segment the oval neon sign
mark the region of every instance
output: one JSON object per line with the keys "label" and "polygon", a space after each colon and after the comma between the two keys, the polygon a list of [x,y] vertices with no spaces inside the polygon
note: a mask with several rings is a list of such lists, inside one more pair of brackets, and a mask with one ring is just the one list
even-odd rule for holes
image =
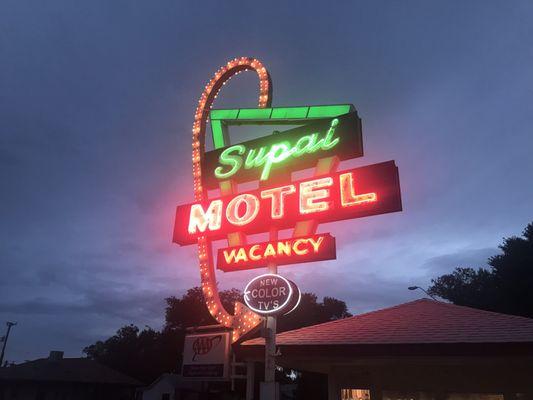
{"label": "oval neon sign", "polygon": [[246,286],[244,292],[244,300],[247,306],[252,310],[260,314],[267,315],[277,314],[286,311],[292,311],[295,307],[295,300],[298,301],[300,296],[299,291],[294,283],[279,275],[275,274],[265,274],[254,278]]}

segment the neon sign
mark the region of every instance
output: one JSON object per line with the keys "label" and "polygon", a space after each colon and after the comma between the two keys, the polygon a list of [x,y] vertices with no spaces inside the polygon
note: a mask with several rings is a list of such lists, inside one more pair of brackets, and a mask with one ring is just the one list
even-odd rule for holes
{"label": "neon sign", "polygon": [[297,222],[312,218],[319,223],[330,222],[393,212],[401,211],[401,202],[398,171],[394,161],[390,161],[335,173],[328,176],[297,181],[292,184],[262,189],[214,199],[207,202],[178,206],[175,221],[174,242],[183,245],[194,243],[200,235],[214,240],[225,238],[229,233],[238,231],[248,235],[267,231],[272,227],[283,229],[294,227]]}
{"label": "neon sign", "polygon": [[[301,296],[295,284],[277,275],[255,279],[246,287],[245,305],[237,301],[232,314],[225,309],[219,298],[215,267],[227,272],[263,267],[267,263],[271,272],[276,272],[276,266],[331,259],[335,259],[335,240],[330,234],[316,234],[318,223],[336,221],[402,211],[398,170],[392,161],[337,172],[340,161],[361,157],[363,153],[361,123],[353,104],[287,107],[271,107],[272,84],[267,70],[258,59],[242,57],[232,60],[218,70],[205,87],[196,109],[192,132],[192,162],[194,202],[177,207],[173,241],[181,245],[197,243],[202,291],[210,314],[223,326],[232,328],[232,342],[261,323],[261,315],[295,309]],[[243,108],[211,110],[214,101],[223,85],[233,76],[248,70],[255,71],[259,79],[258,108]],[[284,125],[297,127],[243,142],[230,144],[228,128],[235,125]],[[314,177],[292,182],[291,172],[315,167]],[[246,235],[267,232],[271,235],[269,242],[247,243]],[[259,189],[239,193],[237,184],[261,180]],[[206,152],[205,143],[206,125],[209,118],[213,139],[213,150]],[[228,245],[213,256],[213,240],[227,239]],[[294,228],[292,238],[278,239],[277,230]],[[208,195],[213,188],[221,193],[216,198]],[[261,284],[272,285],[272,290],[260,290]],[[255,283],[259,285],[257,292],[248,291]],[[273,287],[287,288],[274,292]],[[268,303],[272,297],[281,297]]]}
{"label": "neon sign", "polygon": [[319,139],[319,133],[314,133],[300,137],[293,147],[289,141],[279,141],[269,147],[264,147],[247,149],[246,145],[240,144],[228,147],[219,155],[219,166],[215,168],[214,175],[219,179],[230,179],[242,167],[249,169],[262,167],[260,180],[267,180],[273,165],[280,163],[292,157],[296,158],[322,150],[322,151],[329,150],[339,143],[340,139],[334,137],[335,130],[339,123],[339,119],[333,119],[325,137]]}
{"label": "neon sign", "polygon": [[247,306],[253,311],[263,315],[269,315],[283,313],[290,313],[298,304],[301,298],[301,294],[295,283],[277,274],[265,274],[254,278],[247,284],[244,290],[244,299]]}
{"label": "neon sign", "polygon": [[[360,121],[352,105],[336,105],[334,106],[318,106],[283,108],[211,110],[211,120],[215,149],[206,153],[202,162],[203,185],[209,189],[218,189],[222,181],[231,179],[234,184],[257,180],[266,181],[272,176],[272,172],[288,169],[296,170],[314,167],[319,159],[334,156],[342,160],[363,156]],[[233,125],[251,126],[252,124],[271,125],[300,125],[295,128],[239,143],[228,145],[229,139],[227,128]]]}
{"label": "neon sign", "polygon": [[248,245],[244,245],[219,249],[217,257],[217,268],[226,272],[256,268],[265,267],[268,262],[274,262],[278,265],[284,265],[335,259],[336,257],[335,240],[330,234],[319,234],[315,235],[287,239],[283,239],[271,242],[264,242]]}

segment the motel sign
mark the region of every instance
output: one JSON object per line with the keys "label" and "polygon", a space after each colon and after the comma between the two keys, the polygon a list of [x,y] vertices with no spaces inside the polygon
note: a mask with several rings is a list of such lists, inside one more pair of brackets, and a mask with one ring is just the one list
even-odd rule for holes
{"label": "motel sign", "polygon": [[[233,329],[232,341],[236,340],[261,322],[260,309],[236,302],[234,310],[225,310],[219,298],[214,268],[226,272],[233,272],[270,266],[269,270],[278,266],[336,259],[335,238],[329,233],[317,233],[318,224],[402,211],[398,169],[393,160],[346,170],[339,170],[339,162],[364,156],[361,121],[354,106],[350,104],[284,107],[271,107],[272,84],[266,68],[257,59],[242,57],[234,59],[218,70],[206,86],[199,100],[193,127],[192,155],[195,201],[176,207],[173,241],[180,245],[197,244],[203,292],[208,310],[221,325]],[[259,81],[259,108],[211,109],[213,103],[223,85],[232,77],[246,70],[256,71]],[[230,142],[229,130],[232,125],[251,129],[257,126],[291,126],[282,132],[273,129],[271,134],[242,142]],[[293,181],[292,172],[315,168],[314,176]],[[259,233],[269,233],[270,241],[250,242],[247,237]],[[206,128],[209,119],[211,129],[213,149],[206,152]],[[237,185],[255,181],[259,183],[259,189],[240,191]],[[279,238],[276,232],[291,228],[294,234],[289,238]],[[213,252],[213,241],[225,240],[227,245]],[[209,191],[217,191],[219,195],[209,196]]]}
{"label": "motel sign", "polygon": [[[398,169],[394,161],[387,161],[363,167],[339,170],[339,162],[363,156],[361,121],[354,106],[350,104],[286,107],[272,107],[272,82],[266,69],[258,59],[242,57],[232,60],[218,70],[204,88],[195,113],[192,134],[192,163],[194,198],[192,202],[177,207],[174,226],[173,241],[182,246],[197,243],[202,291],[208,311],[220,325],[231,330],[231,341],[235,342],[245,334],[264,322],[262,335],[265,339],[265,379],[261,386],[261,399],[276,399],[278,391],[275,380],[276,328],[276,315],[288,314],[298,307],[302,295],[296,284],[278,274],[278,266],[336,259],[336,241],[330,233],[317,233],[318,224],[394,212],[402,210]],[[259,81],[259,99],[257,108],[211,109],[214,101],[225,83],[234,76],[246,70],[256,71]],[[233,312],[225,309],[220,299],[214,266],[225,273],[266,267],[268,272],[251,280],[244,289],[244,304],[236,301]],[[269,135],[238,143],[229,143],[230,126],[243,126],[251,131],[258,126],[298,126],[281,132],[273,129]],[[207,120],[211,127],[213,150],[205,151]],[[295,180],[292,173],[314,168],[314,176]],[[250,234],[268,234],[268,241],[250,241]],[[240,190],[239,184],[256,182],[256,189]],[[214,254],[213,243],[222,239],[226,244]],[[280,238],[278,231],[292,229],[292,237]],[[211,345],[211,339],[201,342]],[[210,346],[195,346],[203,350]]]}
{"label": "motel sign", "polygon": [[[194,198],[190,203],[177,206],[172,240],[179,245],[197,244],[202,290],[208,311],[220,325],[231,330],[231,341],[234,342],[264,322],[262,334],[265,339],[265,379],[261,387],[261,399],[276,399],[278,390],[275,382],[276,316],[292,312],[299,304],[301,293],[296,284],[278,274],[278,266],[336,259],[336,241],[331,233],[317,233],[318,224],[402,211],[398,168],[393,160],[356,168],[339,169],[340,162],[364,156],[361,123],[354,105],[348,104],[284,107],[272,107],[272,82],[266,69],[258,59],[242,57],[232,60],[218,70],[205,87],[199,100],[192,129],[192,165]],[[255,71],[259,79],[258,108],[212,109],[212,105],[223,85],[234,76],[246,70]],[[244,304],[236,302],[233,310],[226,310],[220,300],[215,268],[227,273],[267,267],[268,273],[256,276],[244,288]],[[271,134],[243,142],[230,143],[229,130],[230,126],[243,126],[251,131],[257,126],[298,126],[284,131],[272,130]],[[314,176],[293,180],[293,172],[314,168]],[[209,119],[214,149],[206,152],[206,134]],[[268,241],[250,241],[252,234],[268,234]],[[293,230],[290,237],[278,237],[279,230]],[[238,185],[256,183],[256,188],[244,190]],[[213,247],[214,241],[225,241],[215,254]]]}

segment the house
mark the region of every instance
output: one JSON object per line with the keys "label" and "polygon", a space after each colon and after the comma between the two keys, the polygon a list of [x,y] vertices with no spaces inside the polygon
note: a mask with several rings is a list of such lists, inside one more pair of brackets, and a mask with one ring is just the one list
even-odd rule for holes
{"label": "house", "polygon": [[136,388],[142,385],[142,383],[121,373],[87,358],[63,358],[63,352],[57,351],[51,351],[49,357],[26,362],[8,367],[0,368],[0,400],[9,400],[13,399],[22,400],[46,400],[50,399],[65,400],[83,400],[88,399],[109,400],[129,400],[134,398]]}
{"label": "house", "polygon": [[196,400],[202,397],[202,393],[206,393],[207,386],[200,381],[194,381],[184,380],[182,376],[170,373],[164,373],[148,386],[139,389],[139,400]]}
{"label": "house", "polygon": [[138,390],[141,394],[140,398],[143,400],[172,400],[176,399],[176,392],[179,382],[179,376],[175,374],[168,373],[164,373],[148,386]]}
{"label": "house", "polygon": [[[533,399],[533,319],[491,312],[426,299],[422,299],[392,307],[346,318],[277,334],[277,345],[280,355],[276,359],[277,365],[323,375],[328,386],[325,394],[308,398],[326,398],[334,400],[500,400]],[[234,349],[243,361],[262,361],[264,356],[264,338],[246,340]]]}

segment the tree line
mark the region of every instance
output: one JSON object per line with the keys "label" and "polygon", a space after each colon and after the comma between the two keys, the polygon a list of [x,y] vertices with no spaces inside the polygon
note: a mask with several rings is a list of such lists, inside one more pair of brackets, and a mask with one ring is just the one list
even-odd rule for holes
{"label": "tree line", "polygon": [[438,296],[455,304],[491,311],[533,318],[533,222],[527,225],[521,236],[514,236],[503,239],[503,243],[499,247],[501,253],[490,257],[487,262],[489,268],[456,267],[452,273],[443,275],[432,280],[432,284],[427,291],[431,294]]}

